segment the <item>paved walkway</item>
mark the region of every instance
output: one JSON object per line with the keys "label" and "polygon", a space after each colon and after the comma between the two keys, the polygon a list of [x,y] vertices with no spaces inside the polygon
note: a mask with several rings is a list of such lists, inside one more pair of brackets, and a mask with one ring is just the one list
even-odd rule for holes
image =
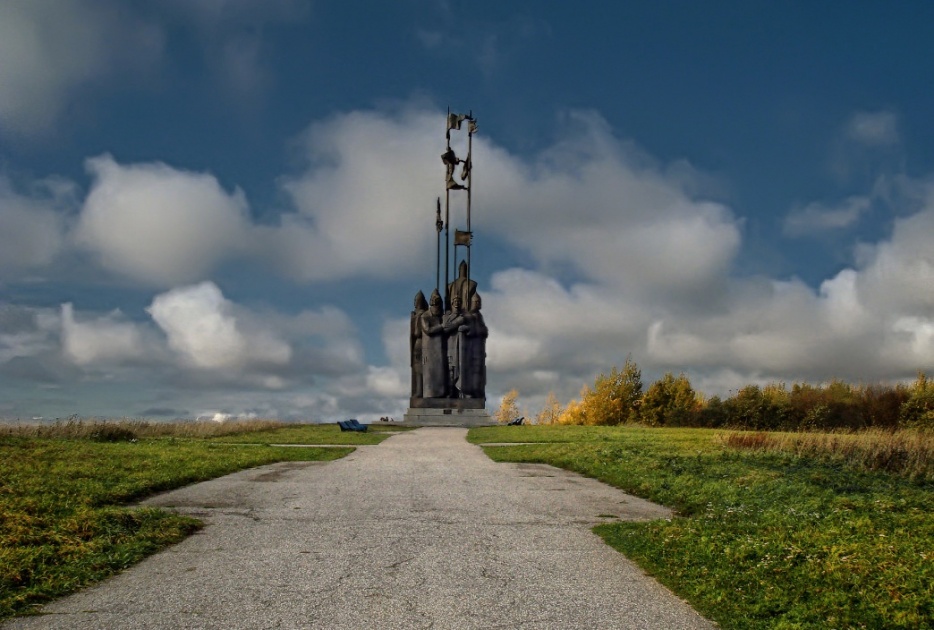
{"label": "paved walkway", "polygon": [[546,466],[492,463],[478,447],[467,444],[463,428],[425,428],[391,437],[379,446],[362,447],[346,458],[328,463],[281,463],[250,470],[155,497],[147,504],[172,507],[203,519],[208,525],[194,536],[99,585],[48,605],[43,616],[13,620],[3,628],[380,628],[665,629],[714,627],[589,531],[608,514],[637,519],[666,516],[666,510],[599,483]]}

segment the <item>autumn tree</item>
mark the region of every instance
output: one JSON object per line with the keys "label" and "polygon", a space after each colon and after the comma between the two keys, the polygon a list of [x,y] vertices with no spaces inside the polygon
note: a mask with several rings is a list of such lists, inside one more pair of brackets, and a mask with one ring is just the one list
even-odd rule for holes
{"label": "autumn tree", "polygon": [[594,387],[583,394],[581,402],[586,420],[586,424],[599,425],[618,425],[638,420],[638,410],[642,395],[641,369],[628,357],[622,370],[613,367],[609,375],[601,374],[595,380]]}
{"label": "autumn tree", "polygon": [[552,424],[557,423],[563,412],[562,405],[553,391],[550,391],[543,406],[535,420],[536,424]]}
{"label": "autumn tree", "polygon": [[691,423],[700,406],[697,395],[686,376],[681,373],[676,379],[671,372],[667,372],[663,377],[649,386],[642,398],[640,409],[640,415],[642,422],[650,426],[659,426],[666,425],[683,426]]}
{"label": "autumn tree", "polygon": [[901,421],[905,426],[923,428],[934,428],[934,384],[923,372],[919,372],[916,380],[910,388],[910,393],[907,400],[903,404],[901,408]]}
{"label": "autumn tree", "polygon": [[572,399],[566,406],[558,418],[558,423],[568,425],[582,425],[587,424],[587,419],[585,415],[584,406],[582,401],[586,399],[591,389],[587,385],[583,385],[580,395],[580,399]]}
{"label": "autumn tree", "polygon": [[515,389],[512,389],[503,396],[500,406],[494,413],[494,419],[501,424],[505,424],[518,418],[522,415],[519,410],[518,401],[519,392]]}

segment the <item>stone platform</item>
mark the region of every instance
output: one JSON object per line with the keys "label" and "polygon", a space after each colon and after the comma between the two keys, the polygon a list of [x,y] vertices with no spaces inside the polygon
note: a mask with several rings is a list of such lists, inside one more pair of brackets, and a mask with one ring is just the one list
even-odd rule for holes
{"label": "stone platform", "polygon": [[488,413],[485,409],[457,409],[417,408],[410,407],[405,414],[403,420],[406,425],[415,426],[440,426],[463,427],[493,426],[498,424]]}

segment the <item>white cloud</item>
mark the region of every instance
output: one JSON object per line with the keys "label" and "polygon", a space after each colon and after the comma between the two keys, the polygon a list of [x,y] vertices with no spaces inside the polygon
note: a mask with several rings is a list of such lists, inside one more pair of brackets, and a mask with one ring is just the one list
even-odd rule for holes
{"label": "white cloud", "polygon": [[[687,192],[691,178],[684,168],[669,175],[636,150],[616,140],[603,120],[591,113],[570,113],[568,128],[560,141],[528,162],[503,150],[481,135],[475,141],[475,175],[484,182],[475,199],[474,214],[479,229],[532,253],[543,264],[570,264],[585,277],[638,291],[667,292],[674,297],[686,291],[712,290],[727,272],[740,243],[739,225],[726,207],[710,201],[696,200]],[[429,267],[433,259],[433,204],[443,181],[437,112],[407,108],[394,115],[356,112],[313,125],[302,140],[311,162],[306,173],[283,182],[299,213],[282,216],[282,227],[264,228],[265,240],[281,266],[299,277],[310,280],[361,275],[392,278]],[[452,227],[464,227],[462,198],[452,194]]]}
{"label": "white cloud", "polygon": [[407,109],[393,116],[364,112],[343,115],[314,125],[303,135],[302,142],[310,164],[306,174],[285,179],[283,184],[299,212],[283,216],[281,228],[266,229],[266,237],[277,262],[292,275],[308,280],[338,278],[356,275],[386,278],[416,271],[432,260],[435,199],[443,173],[437,139],[439,134],[437,113]]}
{"label": "white cloud", "polygon": [[569,124],[560,141],[527,164],[480,140],[477,167],[485,187],[477,205],[482,209],[492,204],[498,209],[478,223],[532,253],[542,263],[569,263],[584,277],[628,291],[676,297],[684,292],[711,291],[727,272],[740,244],[739,224],[726,207],[715,202],[693,199],[686,191],[686,172],[669,175],[636,149],[615,139],[603,118],[588,112],[570,112]]}
{"label": "white cloud", "polygon": [[934,184],[929,182],[922,188],[924,192],[923,204],[920,210],[909,216],[897,219],[890,238],[875,244],[864,244],[858,251],[859,289],[867,304],[881,311],[911,315],[922,315],[934,307],[934,292],[930,291],[934,283],[934,240],[930,239],[934,231]]}
{"label": "white cloud", "polygon": [[72,303],[66,303],[61,306],[61,340],[63,352],[68,359],[79,365],[87,365],[100,362],[118,362],[132,360],[140,360],[144,358],[145,347],[143,337],[138,325],[124,320],[120,311],[115,311],[103,317],[84,321],[76,321]]}
{"label": "white cloud", "polygon": [[391,367],[378,367],[370,366],[367,371],[366,382],[368,389],[377,394],[389,398],[409,397],[410,389],[409,379],[404,377],[396,370]]}
{"label": "white cloud", "polygon": [[[525,400],[538,401],[551,389],[565,399],[577,395],[581,385],[631,355],[650,379],[666,370],[685,371],[700,389],[717,394],[751,381],[901,378],[934,365],[934,189],[930,182],[904,180],[885,202],[898,205],[891,237],[858,246],[855,263],[814,288],[799,280],[744,276],[735,266],[743,222],[728,207],[699,193],[710,186],[688,167],[660,164],[614,136],[603,119],[591,113],[570,113],[554,145],[529,157],[512,154],[481,134],[475,138],[477,188],[474,209],[476,241],[514,249],[532,267],[497,269],[482,292],[489,339],[490,400],[517,386]],[[412,106],[389,113],[355,112],[316,123],[300,140],[309,162],[303,171],[281,181],[295,206],[277,225],[251,223],[243,193],[226,191],[212,175],[182,171],[162,164],[121,165],[105,155],[87,163],[95,181],[76,224],[75,240],[111,271],[167,290],[154,298],[149,310],[166,348],[160,366],[185,386],[207,384],[263,393],[216,410],[212,402],[172,404],[215,412],[325,417],[398,415],[409,388],[407,317],[392,318],[382,328],[388,365],[368,365],[353,319],[332,306],[293,314],[230,302],[213,282],[203,282],[222,262],[241,256],[274,263],[290,276],[309,281],[421,277],[434,266],[434,199],[442,185],[439,114]],[[137,341],[127,320],[115,315],[82,318],[62,309],[63,353],[81,366],[126,360]],[[807,204],[786,219],[788,231],[842,228],[856,221],[877,196],[876,192],[827,205]],[[7,337],[6,355],[33,352],[39,341],[10,332]]]}
{"label": "white cloud", "polygon": [[0,93],[0,128],[28,134],[46,131],[82,86],[95,83],[118,70],[146,68],[162,54],[162,33],[158,27],[129,17],[120,5],[106,1],[72,0],[58,0],[54,2],[0,2]]}
{"label": "white cloud", "polygon": [[854,196],[845,200],[839,206],[831,207],[818,203],[810,203],[803,207],[794,209],[787,215],[783,224],[783,233],[789,236],[806,236],[813,233],[847,228],[852,226],[871,208],[871,198],[864,196]]}
{"label": "white cloud", "polygon": [[236,312],[233,304],[223,296],[217,286],[209,281],[196,285],[174,289],[155,297],[147,311],[166,335],[169,347],[189,366],[209,370],[240,370],[248,366],[281,365],[289,363],[292,355],[292,348],[271,330],[263,328],[258,322],[252,322]]}
{"label": "white cloud", "polygon": [[95,180],[81,212],[75,232],[76,243],[94,254],[101,265],[116,273],[156,286],[167,286],[204,279],[218,263],[244,253],[247,248],[248,215],[246,199],[240,190],[227,194],[213,176],[177,170],[160,163],[123,166],[107,155],[87,160],[87,169]]}

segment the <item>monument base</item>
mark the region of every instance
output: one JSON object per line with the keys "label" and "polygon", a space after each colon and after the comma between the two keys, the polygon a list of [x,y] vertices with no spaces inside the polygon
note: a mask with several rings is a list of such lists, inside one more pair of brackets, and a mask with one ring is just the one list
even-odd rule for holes
{"label": "monument base", "polygon": [[410,408],[453,409],[478,409],[482,410],[485,409],[485,398],[452,398],[448,397],[442,398],[432,398],[410,397]]}
{"label": "monument base", "polygon": [[498,424],[484,409],[450,409],[428,408],[414,408],[410,407],[404,415],[404,423],[411,426],[436,426],[467,427],[494,426]]}

